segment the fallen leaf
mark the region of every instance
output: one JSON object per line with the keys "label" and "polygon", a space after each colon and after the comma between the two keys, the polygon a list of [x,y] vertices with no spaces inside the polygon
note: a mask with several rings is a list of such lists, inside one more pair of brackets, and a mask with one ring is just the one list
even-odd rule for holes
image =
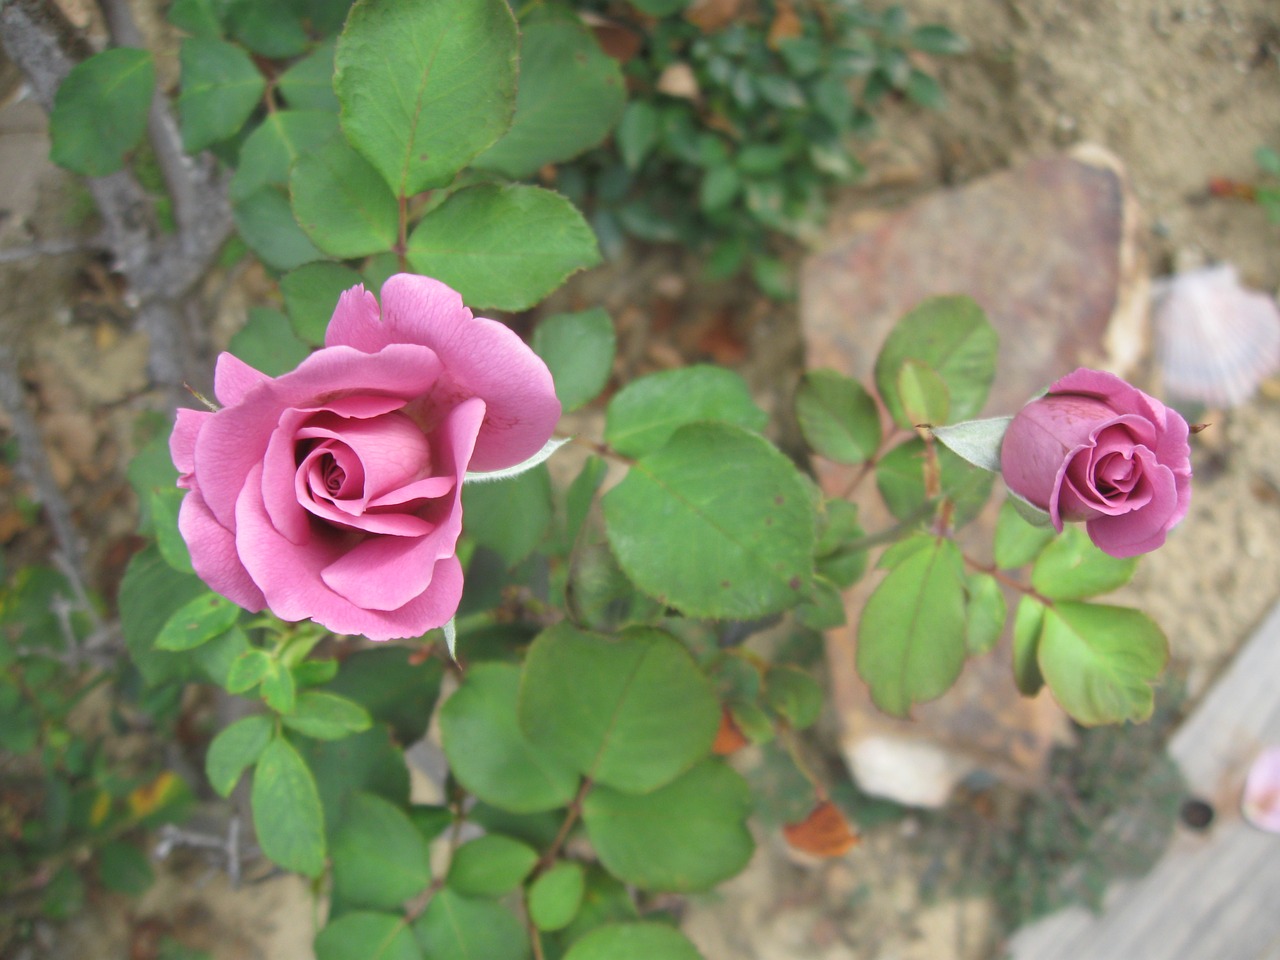
{"label": "fallen leaf", "polygon": [[800,37],[803,33],[803,24],[791,3],[782,0],[778,5],[774,19],[770,26],[767,38],[768,46],[772,49],[777,50],[783,41]]}
{"label": "fallen leaf", "polygon": [[712,33],[727,27],[741,14],[744,5],[743,0],[695,0],[685,13],[685,19],[706,33]]}
{"label": "fallen leaf", "polygon": [[832,858],[844,855],[859,842],[859,837],[837,807],[829,801],[822,801],[816,805],[807,817],[798,823],[784,825],[783,830],[784,838],[793,849],[818,857]]}
{"label": "fallen leaf", "polygon": [[726,756],[735,752],[748,744],[748,740],[736,723],[728,709],[722,707],[722,712],[720,726],[712,747],[713,753],[719,756]]}
{"label": "fallen leaf", "polygon": [[592,32],[604,53],[614,59],[622,63],[627,63],[638,55],[644,44],[644,35],[621,23],[594,13],[585,11],[580,14],[583,21]]}
{"label": "fallen leaf", "polygon": [[700,95],[700,91],[696,76],[689,64],[682,62],[675,62],[666,67],[658,79],[656,86],[658,92],[674,97],[690,100],[697,100]]}

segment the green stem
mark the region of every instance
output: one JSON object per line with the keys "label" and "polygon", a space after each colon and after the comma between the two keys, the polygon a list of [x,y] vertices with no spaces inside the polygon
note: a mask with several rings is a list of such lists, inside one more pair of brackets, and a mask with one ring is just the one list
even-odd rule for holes
{"label": "green stem", "polygon": [[908,432],[894,426],[887,434],[882,432],[882,438],[874,453],[862,464],[861,468],[845,488],[840,495],[840,499],[849,499],[856,490],[877,465],[891,443],[906,435]]}
{"label": "green stem", "polygon": [[904,518],[898,523],[877,533],[868,535],[842,546],[843,551],[849,553],[870,549],[876,546],[897,541],[903,533],[918,525],[922,519],[932,512],[934,505],[931,501],[926,501]]}

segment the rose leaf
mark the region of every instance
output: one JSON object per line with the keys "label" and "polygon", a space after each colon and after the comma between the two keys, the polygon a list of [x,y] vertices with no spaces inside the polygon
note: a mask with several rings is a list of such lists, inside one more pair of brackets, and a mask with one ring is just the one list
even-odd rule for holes
{"label": "rose leaf", "polygon": [[325,856],[324,817],[314,776],[295,748],[284,738],[276,738],[269,743],[258,758],[251,795],[251,805],[256,836],[264,854],[280,866],[313,877],[319,875],[324,867]]}
{"label": "rose leaf", "polygon": [[1153,710],[1154,698],[1152,685],[1162,672],[1168,657],[1168,643],[1161,629],[1142,612],[1128,608],[1064,601],[1046,609],[1037,657],[1041,673],[1060,705],[1078,722],[1089,726],[1147,719]]}
{"label": "rose leaf", "polygon": [[646,890],[685,892],[708,889],[740,871],[749,860],[755,846],[745,821],[752,807],[751,792],[742,776],[720,761],[708,758],[666,786],[644,794],[627,793],[603,786],[592,790],[583,803],[583,819],[592,844],[605,867],[617,878]]}
{"label": "rose leaf", "polygon": [[611,638],[581,631],[564,622],[543,632],[530,648],[521,682],[518,713],[522,729],[534,745],[562,757],[595,782],[630,792],[646,792],[669,782],[709,752],[719,723],[720,708],[709,682],[680,642],[660,631],[638,626]]}
{"label": "rose leaf", "polygon": [[948,690],[959,674],[965,658],[965,578],[961,554],[954,541],[934,537],[928,547],[917,550],[895,565],[869,598],[858,626],[857,671],[870,688],[875,705],[895,716],[906,716],[914,704],[933,699]]}
{"label": "rose leaf", "polygon": [[915,425],[904,407],[899,385],[899,373],[910,359],[925,364],[940,376],[950,395],[950,416],[959,419],[972,417],[982,408],[994,377],[998,336],[979,306],[967,297],[946,296],[927,299],[901,319],[887,338],[875,363],[875,381],[883,401],[896,422],[906,429]]}
{"label": "rose leaf", "polygon": [[879,411],[873,397],[856,381],[833,370],[814,370],[804,375],[796,395],[796,411],[800,427],[807,443],[820,455],[835,462],[852,465],[861,463],[873,455],[880,445],[882,435]]}
{"label": "rose leaf", "polygon": [[342,106],[342,127],[348,139],[378,171],[393,196],[410,196],[449,183],[458,171],[508,130],[515,106],[518,39],[515,20],[505,0],[468,0],[464,3],[403,3],[398,0],[363,0],[353,7],[335,51],[334,89]]}
{"label": "rose leaf", "polygon": [[127,153],[136,147],[144,135],[155,86],[155,65],[149,51],[129,48],[115,48],[103,51],[76,65],[59,86],[49,121],[51,144],[50,159],[64,168],[86,176],[103,176],[121,169]]}
{"label": "rose leaf", "polygon": [[691,616],[724,619],[750,619],[792,608],[807,598],[813,574],[814,518],[807,487],[792,463],[767,441],[752,432],[725,423],[695,423],[682,426],[663,447],[639,459],[622,482],[602,498],[608,541],[623,571],[644,593]]}
{"label": "rose leaf", "polygon": [[435,278],[456,289],[467,303],[475,307],[520,310],[529,308],[555,289],[571,274],[599,263],[600,256],[594,234],[578,210],[567,199],[551,191],[531,186],[482,184],[457,191],[423,217],[408,239],[407,257],[415,271]]}
{"label": "rose leaf", "polygon": [[1078,527],[1068,527],[1063,534],[1049,543],[1039,555],[1032,570],[1032,585],[1040,594],[1055,600],[1077,600],[1109,592],[1129,582],[1137,568],[1138,557],[1123,559],[1110,556],[1091,543],[1085,532]]}

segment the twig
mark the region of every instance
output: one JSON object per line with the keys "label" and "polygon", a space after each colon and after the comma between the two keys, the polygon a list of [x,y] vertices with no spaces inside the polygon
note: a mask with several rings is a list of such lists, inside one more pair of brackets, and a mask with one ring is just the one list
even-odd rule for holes
{"label": "twig", "polygon": [[540,932],[530,913],[527,904],[523,906],[524,918],[527,931],[532,949],[534,960],[545,960],[545,955],[540,935]]}
{"label": "twig", "polygon": [[26,405],[23,388],[13,353],[7,345],[0,343],[0,406],[8,415],[18,448],[18,472],[30,487],[35,498],[41,505],[67,567],[74,575],[67,579],[83,584],[83,547],[73,522],[70,507],[54,479],[38,428]]}
{"label": "twig", "polygon": [[160,837],[151,853],[156,860],[166,860],[175,849],[183,847],[210,851],[220,854],[224,858],[230,886],[234,889],[241,883],[243,875],[243,862],[245,852],[256,853],[256,848],[246,851],[241,851],[241,822],[238,814],[233,814],[230,819],[225,836],[207,834],[167,824],[161,828]]}
{"label": "twig", "polygon": [[875,467],[877,463],[876,457],[874,456],[865,460],[859,470],[852,478],[841,493],[839,498],[847,500],[851,498],[853,494]]}
{"label": "twig", "polygon": [[606,444],[595,441],[585,437],[573,435],[567,437],[557,434],[558,438],[565,439],[574,444],[585,447],[601,457],[630,466],[634,466],[637,461],[633,458],[622,455]]}
{"label": "twig", "polygon": [[1030,585],[1026,584],[1003,572],[993,563],[986,563],[967,554],[962,554],[963,561],[975,570],[991,576],[998,582],[1030,597],[1046,606],[1054,606],[1052,599],[1041,594]]}
{"label": "twig", "polygon": [[94,632],[100,632],[104,630],[105,626],[89,596],[80,572],[62,551],[55,551],[52,560],[56,568],[61,572],[68,582],[75,596],[75,608],[84,612],[89,619]]}
{"label": "twig", "polygon": [[0,250],[0,264],[13,263],[44,256],[56,256],[93,249],[101,246],[100,242],[92,240],[67,240],[38,243],[27,246]]}
{"label": "twig", "polygon": [[584,777],[579,789],[568,809],[566,816],[550,846],[544,851],[534,869],[535,873],[542,873],[554,863],[582,812],[582,805],[593,784],[593,780],[589,777]]}
{"label": "twig", "polygon": [[58,623],[68,655],[65,661],[71,669],[78,669],[81,665],[81,655],[80,644],[71,622],[71,615],[75,609],[75,605],[68,599],[58,594],[52,597],[50,601],[50,609]]}
{"label": "twig", "polygon": [[[67,641],[67,655],[64,659],[69,666],[80,667],[86,660],[105,668],[111,665],[119,648],[119,625],[102,620],[88,593],[83,562],[83,545],[73,520],[71,507],[56,483],[41,438],[39,429],[27,407],[15,359],[10,348],[0,342],[0,406],[7,414],[18,448],[17,471],[30,488],[35,499],[41,506],[56,544],[50,560],[67,581],[73,594],[73,599],[59,598],[52,610]],[[69,617],[72,611],[81,611],[89,618],[91,633],[81,644],[77,639]]]}
{"label": "twig", "polygon": [[[35,98],[48,112],[52,110],[57,89],[74,65],[92,52],[53,4],[32,0],[12,0],[0,6],[0,41],[9,57],[24,73]],[[149,253],[152,218],[150,204],[145,191],[129,171],[125,170],[103,177],[86,179],[106,228],[104,240],[120,261],[123,272],[137,271]]]}

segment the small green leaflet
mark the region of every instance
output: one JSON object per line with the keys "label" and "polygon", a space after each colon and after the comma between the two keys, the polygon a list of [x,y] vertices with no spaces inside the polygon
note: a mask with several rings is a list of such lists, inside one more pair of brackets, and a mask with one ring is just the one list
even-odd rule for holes
{"label": "small green leaflet", "polygon": [[139,144],[144,136],[155,87],[155,66],[149,51],[122,47],[105,50],[75,65],[58,88],[50,118],[51,160],[64,168],[86,176],[101,177],[121,169],[127,154]]}

